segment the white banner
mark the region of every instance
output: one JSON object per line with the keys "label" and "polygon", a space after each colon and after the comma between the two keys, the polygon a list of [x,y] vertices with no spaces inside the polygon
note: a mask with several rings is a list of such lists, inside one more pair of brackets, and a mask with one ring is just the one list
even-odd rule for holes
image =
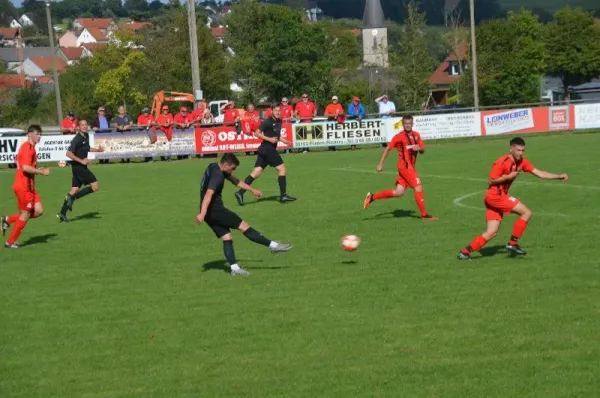
{"label": "white banner", "polygon": [[484,121],[484,129],[485,135],[496,135],[519,131],[534,127],[534,119],[532,109],[528,108],[529,109],[520,109],[494,112],[493,114],[489,114],[483,117]]}
{"label": "white banner", "polygon": [[[48,162],[64,160],[69,160],[66,156],[66,151],[75,135],[49,135],[47,136],[42,136],[40,141],[36,146],[38,162]],[[27,141],[27,136],[21,136],[17,137],[0,137],[0,163],[15,163],[15,158],[22,143]],[[91,137],[90,135],[90,141],[92,141]]]}
{"label": "white banner", "polygon": [[600,128],[600,102],[595,104],[589,104],[575,105],[575,129],[583,129]]}
{"label": "white banner", "polygon": [[[465,137],[473,137],[481,135],[481,129],[480,112],[472,112],[469,113],[434,114],[414,116],[414,124],[413,129],[419,133],[423,140],[456,138]],[[387,140],[390,141],[393,136],[402,130],[401,118],[386,119]]]}
{"label": "white banner", "polygon": [[383,119],[368,119],[363,121],[353,120],[349,120],[343,123],[332,122],[318,123],[304,123],[292,125],[294,133],[294,148],[316,147],[346,145],[352,145],[375,144],[386,142],[386,125]]}

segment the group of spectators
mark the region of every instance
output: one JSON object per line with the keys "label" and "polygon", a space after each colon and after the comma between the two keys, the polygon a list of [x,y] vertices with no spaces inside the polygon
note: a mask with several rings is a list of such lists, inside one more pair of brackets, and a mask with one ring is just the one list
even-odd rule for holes
{"label": "group of spectators", "polygon": [[[143,108],[137,119],[137,123],[128,115],[124,105],[119,106],[117,116],[113,115],[104,107],[99,107],[96,116],[91,124],[92,129],[98,133],[108,132],[113,129],[123,133],[133,130],[156,128],[164,133],[168,141],[172,141],[173,129],[185,129],[199,125],[212,125],[216,124],[214,116],[208,108],[206,101],[197,101],[194,109],[190,111],[186,106],[181,106],[178,113],[173,115],[168,105],[162,105],[160,115],[155,118],[148,107]],[[235,125],[240,132],[251,134],[260,124],[261,117],[259,112],[253,104],[248,104],[241,115],[233,101],[229,101],[221,107],[220,111],[223,116],[223,125]],[[302,123],[310,123],[317,116],[318,108],[314,101],[311,101],[308,93],[303,93],[299,101],[293,107],[287,97],[282,98],[279,104],[281,111],[281,117],[284,123],[291,123],[295,121]],[[334,95],[329,103],[325,108],[323,116],[329,120],[342,122],[347,119],[361,120],[367,116],[367,112],[359,97],[354,96],[351,101],[345,108],[340,102],[338,97]],[[375,100],[378,106],[378,113],[381,118],[389,117],[396,112],[395,104],[384,94]],[[70,111],[61,124],[61,133],[66,134],[75,134],[78,122],[74,112]],[[269,118],[272,113],[272,108],[267,108],[264,117]],[[101,164],[110,162],[106,159],[100,161]],[[130,162],[130,159],[122,159],[122,162]],[[332,152],[336,147],[328,147]],[[153,136],[153,142],[156,142],[156,136]],[[162,160],[169,160],[163,156]],[[152,161],[150,157],[145,161]],[[308,148],[301,150],[307,152]]]}

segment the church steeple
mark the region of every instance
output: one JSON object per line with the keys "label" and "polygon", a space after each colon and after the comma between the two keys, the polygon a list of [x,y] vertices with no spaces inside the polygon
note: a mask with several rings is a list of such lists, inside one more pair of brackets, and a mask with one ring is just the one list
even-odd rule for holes
{"label": "church steeple", "polygon": [[381,5],[380,0],[366,0],[365,8],[363,18],[363,29],[372,28],[382,28],[385,26],[384,22],[385,22],[383,10]]}
{"label": "church steeple", "polygon": [[389,66],[388,61],[388,53],[387,30],[385,26],[385,19],[380,0],[366,0],[363,21],[362,37],[363,39],[363,67],[381,67],[386,68]]}

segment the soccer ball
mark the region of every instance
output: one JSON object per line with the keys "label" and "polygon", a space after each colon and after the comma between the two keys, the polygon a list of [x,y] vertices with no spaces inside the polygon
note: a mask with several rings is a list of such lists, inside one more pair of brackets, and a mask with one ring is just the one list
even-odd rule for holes
{"label": "soccer ball", "polygon": [[65,162],[67,161],[61,160],[58,162],[58,166],[62,168],[66,166],[67,163]]}
{"label": "soccer ball", "polygon": [[358,247],[360,243],[360,238],[354,235],[347,235],[343,237],[341,241],[341,245],[343,249],[349,252],[355,251]]}

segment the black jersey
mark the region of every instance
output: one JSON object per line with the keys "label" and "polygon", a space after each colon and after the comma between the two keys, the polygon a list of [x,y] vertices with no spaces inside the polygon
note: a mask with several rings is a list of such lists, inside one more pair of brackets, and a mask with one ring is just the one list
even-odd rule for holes
{"label": "black jersey", "polygon": [[[277,138],[279,139],[281,135],[281,119],[274,119],[273,117],[269,117],[262,122],[259,129],[266,137]],[[263,141],[259,148],[277,148],[277,143],[273,144],[273,143],[267,141]]]}
{"label": "black jersey", "polygon": [[[89,138],[89,133],[82,134],[78,132],[72,140],[68,150],[76,156],[81,159],[87,159],[90,149]],[[72,161],[71,163],[72,167],[80,167],[87,168],[87,166],[82,164],[78,162]]]}
{"label": "black jersey", "polygon": [[211,163],[206,169],[203,175],[201,183],[200,207],[209,188],[215,191],[208,209],[217,208],[223,208],[224,206],[222,199],[222,192],[226,178],[236,186],[240,181],[235,177],[229,174],[224,173],[219,167],[218,163]]}

